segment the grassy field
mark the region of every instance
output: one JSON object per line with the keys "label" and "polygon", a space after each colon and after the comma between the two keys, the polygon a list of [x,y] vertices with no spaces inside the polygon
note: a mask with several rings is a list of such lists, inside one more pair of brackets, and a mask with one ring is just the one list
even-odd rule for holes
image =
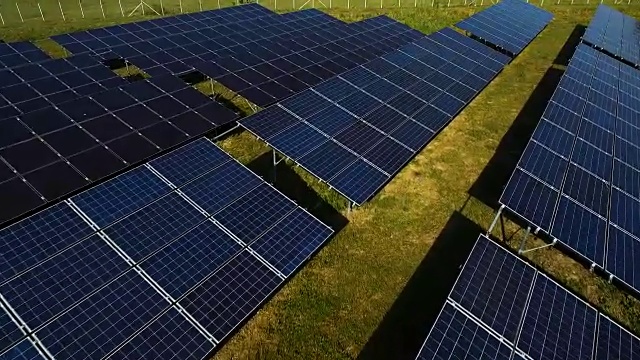
{"label": "grassy field", "polygon": [[[369,203],[347,214],[346,202],[303,171],[285,163],[279,164],[277,187],[325,221],[342,230],[233,337],[215,354],[218,359],[394,359],[413,358],[429,330],[478,234],[485,231],[495,214],[497,200],[559,79],[574,46],[595,8],[576,6],[550,6],[556,17],[546,30],[511,64],[424,150]],[[528,253],[532,262],[594,305],[638,334],[640,330],[640,302],[607,282],[555,248]],[[383,13],[427,33],[452,24],[474,12],[475,8],[398,8],[379,10],[330,10],[330,14],[351,21]],[[220,142],[221,146],[263,176],[269,176],[271,156],[268,148],[247,133],[240,132]],[[80,21],[44,27],[35,25],[0,28],[0,37],[39,39],[51,34],[85,27],[105,25],[99,21]],[[523,229],[507,221],[505,231],[508,246],[518,248]],[[624,11],[640,18],[640,10],[632,7]],[[248,112],[248,107],[236,99],[234,103]],[[531,240],[528,247],[540,245],[541,241]],[[500,225],[493,234],[502,237]]]}

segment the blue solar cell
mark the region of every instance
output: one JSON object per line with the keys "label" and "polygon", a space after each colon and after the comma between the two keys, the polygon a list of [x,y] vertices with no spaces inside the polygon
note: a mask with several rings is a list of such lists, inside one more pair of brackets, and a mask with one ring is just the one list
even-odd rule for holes
{"label": "blue solar cell", "polygon": [[90,219],[100,227],[104,227],[110,224],[114,221],[131,213],[171,191],[171,188],[158,177],[146,168],[140,167],[119,176],[101,185],[73,197],[72,200]]}
{"label": "blue solar cell", "polygon": [[543,118],[573,134],[577,132],[580,121],[580,116],[555,102],[555,97],[552,102],[550,102],[543,115]]}
{"label": "blue solar cell", "polygon": [[205,221],[145,261],[141,266],[151,277],[171,295],[175,298],[180,297],[241,250],[243,248],[227,234],[212,222]]}
{"label": "blue solar cell", "polygon": [[608,182],[611,176],[612,158],[610,154],[607,154],[592,146],[588,143],[578,138],[575,144],[571,159],[572,162],[577,164],[586,169],[590,172],[598,176]]}
{"label": "blue solar cell", "polygon": [[376,145],[364,154],[363,157],[388,174],[392,175],[398,172],[412,156],[413,152],[387,136]]}
{"label": "blue solar cell", "polygon": [[343,130],[354,124],[358,121],[354,116],[336,106],[330,106],[305,119],[305,121],[329,136],[334,136]]}
{"label": "blue solar cell", "polygon": [[303,123],[298,123],[274,136],[269,140],[273,148],[285,154],[290,158],[296,160],[298,159],[328,140],[328,138],[307,124]]}
{"label": "blue solar cell", "polygon": [[577,96],[565,90],[558,88],[555,93],[552,100],[577,114],[582,115],[586,101],[585,99]]}
{"label": "blue solar cell", "polygon": [[336,77],[325,82],[315,87],[314,86],[314,91],[320,94],[333,101],[337,101],[348,96],[353,93],[359,90],[351,84],[340,78]]}
{"label": "blue solar cell", "polygon": [[556,126],[553,122],[542,119],[536,128],[532,137],[536,142],[541,144],[563,157],[567,158],[570,156],[575,138],[575,134],[572,134],[566,131],[562,127]]}
{"label": "blue solar cell", "polygon": [[637,290],[640,286],[640,277],[638,273],[636,258],[640,255],[640,239],[629,234],[620,229],[618,226],[613,225],[609,227],[609,236],[607,245],[606,270],[625,283]]}
{"label": "blue solar cell", "polygon": [[257,113],[243,120],[242,125],[254,133],[265,139],[267,139],[294,124],[298,122],[299,120],[284,109],[277,106],[273,106]]}
{"label": "blue solar cell", "polygon": [[500,202],[510,208],[511,210],[529,220],[535,225],[543,229],[549,229],[551,222],[556,201],[558,197],[558,192],[550,187],[528,175],[519,169],[516,169],[502,195]]}
{"label": "blue solar cell", "polygon": [[40,353],[32,344],[29,340],[25,339],[9,349],[3,353],[0,351],[0,360],[43,360],[45,359]]}
{"label": "blue solar cell", "polygon": [[555,216],[555,220],[552,228],[550,234],[591,261],[599,264],[603,264],[604,256],[607,222],[603,217],[599,216],[565,196],[562,196],[559,201],[557,212]]}
{"label": "blue solar cell", "polygon": [[392,83],[384,79],[380,79],[369,85],[363,89],[367,93],[373,96],[380,101],[384,102],[389,100],[402,90]]}
{"label": "blue solar cell", "polygon": [[340,75],[340,77],[357,87],[361,89],[374,82],[379,79],[379,76],[363,67],[358,67]]}
{"label": "blue solar cell", "polygon": [[451,116],[445,113],[440,110],[429,104],[423,107],[422,109],[412,116],[412,119],[422,125],[430,129],[434,132],[440,131],[448,122],[452,120]]}
{"label": "blue solar cell", "polygon": [[[357,204],[362,204],[370,199],[386,182],[389,178],[387,175],[360,159],[342,171],[332,179],[332,185],[340,192]],[[353,181],[353,179],[359,179],[359,181]]]}
{"label": "blue solar cell", "polygon": [[0,290],[6,299],[20,316],[32,329],[41,325],[74,304],[93,291],[98,289],[128,269],[126,262],[97,235],[93,235],[25,273],[2,285]]}
{"label": "blue solar cell", "polygon": [[0,355],[7,348],[14,343],[24,337],[22,332],[5,311],[1,304],[0,306]]}
{"label": "blue solar cell", "polygon": [[282,280],[266,266],[246,251],[243,251],[224,266],[217,272],[197,287],[183,299],[179,303],[218,340],[222,340],[249,315],[281,284]]}
{"label": "blue solar cell", "polygon": [[596,326],[597,311],[557,284],[541,273],[537,274],[526,314],[523,323],[517,347],[533,358],[538,359],[573,358],[579,359],[591,357],[594,345]]}
{"label": "blue solar cell", "polygon": [[194,207],[174,192],[145,207],[108,227],[104,231],[111,239],[123,249],[125,253],[135,261],[139,261],[170,242],[204,220],[204,216]]}
{"label": "blue solar cell", "polygon": [[170,304],[134,271],[129,271],[115,281],[104,287],[35,333],[36,335],[53,356],[59,358],[84,360],[89,359],[100,359],[107,354],[157,315]]}
{"label": "blue solar cell", "polygon": [[449,297],[464,307],[490,327],[510,341],[515,341],[520,321],[524,312],[528,295],[536,273],[535,269],[484,237],[480,237],[476,244]]}
{"label": "blue solar cell", "polygon": [[640,357],[640,339],[608,318],[604,315],[600,313],[598,324],[597,346],[594,359],[599,360],[613,359],[628,360],[636,359]]}
{"label": "blue solar cell", "polygon": [[421,125],[414,121],[409,119],[403,123],[395,130],[389,135],[415,152],[421,149],[435,136],[434,132]]}
{"label": "blue solar cell", "polygon": [[177,359],[194,360],[204,359],[213,348],[214,345],[209,341],[183,316],[176,309],[172,308],[150,324],[143,330],[112,355],[108,359]]}
{"label": "blue solar cell", "polygon": [[265,184],[260,185],[214,215],[214,218],[223,226],[243,242],[249,243],[255,239],[289,213],[296,207],[294,203],[282,196],[273,188]]}
{"label": "blue solar cell", "polygon": [[328,227],[322,224],[308,213],[303,210],[298,208],[288,215],[254,242],[250,246],[256,253],[266,260],[287,277],[289,276],[321,246],[332,235],[333,231]]}
{"label": "blue solar cell", "polygon": [[361,91],[359,91],[339,101],[338,104],[353,114],[359,117],[363,117],[370,112],[376,108],[382,105],[382,103],[373,97]]}
{"label": "blue solar cell", "polygon": [[640,186],[637,185],[640,184],[640,171],[639,171],[624,163],[618,160],[614,160],[613,165],[614,168],[612,178],[612,184],[622,190],[635,197],[636,198],[640,198]]}
{"label": "blue solar cell", "polygon": [[150,162],[151,166],[176,186],[180,186],[191,180],[200,176],[208,172],[231,159],[228,155],[221,150],[208,140],[204,139],[182,147],[168,154]]}
{"label": "blue solar cell", "polygon": [[615,137],[615,158],[619,159],[623,162],[635,168],[636,169],[640,169],[640,148],[626,141],[619,137]]}
{"label": "blue solar cell", "polygon": [[214,214],[262,183],[260,179],[248,170],[238,163],[234,161],[230,161],[220,166],[216,170],[205,175],[183,187],[181,191],[199,206],[210,214]]}
{"label": "blue solar cell", "polygon": [[361,121],[356,122],[356,123],[335,136],[335,139],[351,150],[358,154],[362,154],[371,148],[384,138],[384,134],[383,134],[374,128]]}
{"label": "blue solar cell", "polygon": [[613,134],[600,127],[589,121],[583,121],[580,123],[580,127],[578,131],[578,136],[604,152],[611,153],[613,144]]}
{"label": "blue solar cell", "polygon": [[479,360],[484,359],[507,360],[511,359],[511,347],[501,342],[482,327],[447,302],[444,307],[424,343],[416,359],[423,360],[440,359],[438,360],[460,359]]}
{"label": "blue solar cell", "polygon": [[322,179],[330,179],[343,169],[354,162],[358,157],[333,141],[328,141],[311,152],[298,160],[300,164],[312,173]]}
{"label": "blue solar cell", "polygon": [[611,223],[618,225],[618,226],[636,237],[640,237],[640,217],[640,201],[614,188],[611,190],[611,205],[609,217]]}
{"label": "blue solar cell", "polygon": [[94,231],[69,207],[65,204],[58,204],[1,230],[0,231],[0,283],[35,265],[41,261],[90,234]]}
{"label": "blue solar cell", "polygon": [[280,103],[280,106],[299,116],[300,118],[304,119],[331,105],[329,101],[311,90],[307,90],[292,98],[284,101]]}
{"label": "blue solar cell", "polygon": [[553,153],[535,142],[529,142],[523,154],[518,166],[527,171],[538,178],[543,181],[548,185],[559,190],[568,164],[567,160]]}
{"label": "blue solar cell", "polygon": [[606,217],[608,212],[609,198],[609,192],[610,186],[600,179],[571,163],[568,168],[564,185],[562,192],[566,194],[579,203],[585,206],[600,215]]}
{"label": "blue solar cell", "polygon": [[397,128],[401,124],[407,120],[406,116],[387,106],[383,105],[363,118],[364,121],[380,130],[384,133],[388,134]]}

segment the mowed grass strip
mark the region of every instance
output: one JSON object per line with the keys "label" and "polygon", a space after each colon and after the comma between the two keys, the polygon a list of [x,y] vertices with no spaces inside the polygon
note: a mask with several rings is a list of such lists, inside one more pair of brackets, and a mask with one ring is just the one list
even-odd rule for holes
{"label": "mowed grass strip", "polygon": [[[218,359],[288,359],[401,358],[416,354],[420,344],[438,312],[475,238],[488,227],[495,213],[496,193],[507,181],[488,170],[496,159],[515,164],[545,105],[544,98],[549,96],[561,74],[562,64],[554,64],[567,50],[566,41],[575,36],[576,26],[587,25],[595,7],[569,6],[548,7],[557,16],[543,33],[521,54],[445,129],[369,203],[348,214],[345,200],[306,172],[285,161],[278,166],[276,186],[320,217],[330,221],[340,211],[350,222],[235,335],[215,354]],[[640,302],[607,282],[557,249],[549,248],[526,254],[537,265],[584,298],[635,332],[640,334]],[[335,9],[328,12],[349,22],[381,14],[386,14],[426,33],[448,26],[478,10],[474,8],[395,8],[358,10]],[[272,176],[270,149],[246,132],[238,132],[219,142],[222,147],[264,177]],[[40,39],[53,34],[85,28],[105,26],[108,22],[79,20],[75,22],[61,22],[53,26],[31,22],[15,29],[1,28],[0,37],[7,39]],[[518,248],[523,229],[507,221],[505,231],[511,247]],[[477,184],[481,176],[493,181],[491,192]],[[232,102],[247,114],[252,111],[235,97]],[[513,147],[506,141],[516,127],[526,130],[515,134]],[[640,17],[640,9],[622,8],[628,15]],[[511,169],[498,163],[497,168],[510,175]],[[532,238],[527,247],[543,244]],[[501,235],[499,225],[493,235]],[[230,99],[234,95],[221,92]]]}

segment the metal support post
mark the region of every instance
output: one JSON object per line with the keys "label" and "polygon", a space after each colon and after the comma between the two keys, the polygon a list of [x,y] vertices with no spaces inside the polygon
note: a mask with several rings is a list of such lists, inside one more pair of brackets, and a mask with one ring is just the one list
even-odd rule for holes
{"label": "metal support post", "polygon": [[37,3],[39,10],[39,11],[41,15],[42,20],[45,21],[45,20],[41,6],[39,2]]}
{"label": "metal support post", "polygon": [[82,1],[80,0],[78,2],[80,10],[81,10],[81,15],[84,20],[85,16],[82,5]]}
{"label": "metal support post", "polygon": [[498,220],[501,216],[503,209],[504,211],[505,205],[501,205],[489,228],[488,229],[486,235],[489,236],[492,232]]}
{"label": "metal support post", "polygon": [[530,227],[527,227],[525,234],[523,237],[523,238],[518,251],[518,254],[522,254],[526,243],[526,241],[530,233],[531,229]]}
{"label": "metal support post", "polygon": [[18,3],[15,3],[18,13],[20,17],[22,23],[23,22],[24,24],[24,20],[19,7]]}

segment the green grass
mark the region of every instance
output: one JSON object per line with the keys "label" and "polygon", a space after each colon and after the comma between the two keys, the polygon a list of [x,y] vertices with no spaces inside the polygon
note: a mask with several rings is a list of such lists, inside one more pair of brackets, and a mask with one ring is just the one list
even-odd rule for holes
{"label": "green grass", "polygon": [[[586,25],[593,14],[593,6],[551,6],[556,17],[546,30],[475,99],[460,115],[369,203],[349,213],[345,210],[346,200],[302,170],[285,161],[278,166],[276,186],[325,221],[344,228],[235,335],[215,356],[220,359],[317,359],[396,358],[405,352],[415,353],[443,303],[461,264],[478,234],[486,229],[493,218],[495,195],[504,184],[504,164],[518,159],[522,144],[526,143],[555,84],[562,67],[554,62],[578,25]],[[597,307],[635,332],[640,334],[640,302],[607,282],[554,247],[527,254],[533,263]],[[440,9],[403,7],[383,9],[333,9],[328,13],[352,21],[383,13],[427,33],[449,26],[473,12],[475,8],[461,7]],[[239,132],[219,142],[221,146],[262,176],[272,177],[271,154],[264,144],[245,132]],[[9,39],[41,39],[51,34],[123,21],[117,17],[102,21],[98,18],[55,23],[29,22],[14,28],[0,28],[0,36]],[[245,113],[252,112],[246,102],[214,83],[214,92]],[[508,221],[505,230],[509,246],[516,248],[523,230]],[[211,92],[211,83],[196,85],[203,92]],[[632,7],[625,11],[639,18],[640,10]],[[528,247],[543,244],[537,240],[530,240]],[[41,46],[56,48],[46,42]],[[493,235],[500,235],[499,225]]]}

